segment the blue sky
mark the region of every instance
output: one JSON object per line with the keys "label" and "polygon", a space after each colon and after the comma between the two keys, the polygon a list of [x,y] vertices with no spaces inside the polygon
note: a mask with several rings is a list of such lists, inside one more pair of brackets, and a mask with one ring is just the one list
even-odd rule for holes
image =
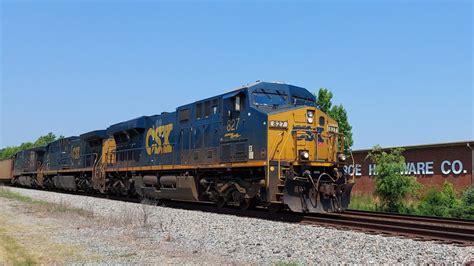
{"label": "blue sky", "polygon": [[5,1],[1,2],[1,42],[0,147],[33,140],[49,131],[67,136],[104,128],[112,124],[139,116],[174,110],[177,106],[217,94],[256,80],[283,81],[304,87],[314,92],[322,86],[334,91],[334,103],[342,103],[348,111],[354,134],[355,148],[367,148],[377,144],[388,146],[474,139],[473,117],[472,18],[473,7],[470,1],[355,1],[280,2],[216,1],[212,2],[106,1]]}

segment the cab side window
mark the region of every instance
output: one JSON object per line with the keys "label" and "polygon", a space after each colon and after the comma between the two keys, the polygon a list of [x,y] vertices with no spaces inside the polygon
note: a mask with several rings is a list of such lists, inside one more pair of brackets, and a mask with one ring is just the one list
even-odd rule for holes
{"label": "cab side window", "polygon": [[324,126],[325,124],[325,117],[321,116],[319,118],[319,124],[320,126]]}
{"label": "cab side window", "polygon": [[207,118],[211,115],[211,101],[206,101],[204,104],[204,117]]}
{"label": "cab side window", "polygon": [[203,116],[203,107],[202,103],[197,103],[196,106],[196,120],[198,120],[202,118]]}
{"label": "cab side window", "polygon": [[242,96],[238,95],[234,98],[234,110],[237,111],[241,111],[242,104],[241,99],[241,97]]}
{"label": "cab side window", "polygon": [[245,106],[244,107],[245,99],[245,95],[243,94],[239,94],[232,98],[232,110],[235,111],[239,112],[243,110],[244,110]]}
{"label": "cab side window", "polygon": [[190,118],[190,109],[188,108],[184,109],[179,110],[179,121],[182,123],[188,122]]}
{"label": "cab side window", "polygon": [[214,115],[218,113],[219,111],[219,103],[218,99],[214,99],[212,102],[212,108],[211,106],[212,111],[212,115],[213,113]]}

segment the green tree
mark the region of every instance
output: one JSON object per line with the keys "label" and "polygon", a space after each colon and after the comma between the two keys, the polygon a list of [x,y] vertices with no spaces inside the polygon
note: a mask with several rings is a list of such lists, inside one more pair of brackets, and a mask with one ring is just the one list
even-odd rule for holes
{"label": "green tree", "polygon": [[322,111],[326,113],[338,122],[339,128],[340,133],[344,134],[345,138],[345,146],[344,148],[346,153],[348,153],[353,144],[352,126],[350,125],[347,113],[345,109],[342,104],[333,106],[332,102],[333,94],[331,91],[325,88],[321,88],[318,92],[316,99],[316,106]]}
{"label": "green tree", "polygon": [[405,212],[406,208],[406,204],[404,202],[408,196],[416,193],[416,192],[421,186],[413,176],[404,176],[403,173],[406,169],[405,157],[402,154],[404,149],[397,148],[387,152],[381,149],[378,145],[366,156],[376,164],[376,171],[377,175],[375,180],[376,186],[375,192],[380,197],[382,210],[392,212]]}
{"label": "green tree", "polygon": [[13,146],[9,146],[0,150],[0,160],[5,159],[11,158],[13,155],[19,151],[19,147]]}
{"label": "green tree", "polygon": [[339,132],[343,133],[345,137],[345,141],[344,145],[345,151],[347,154],[351,148],[353,144],[352,126],[349,124],[347,112],[344,107],[340,104],[332,107],[329,113],[330,116],[335,119],[338,123],[339,128]]}
{"label": "green tree", "polygon": [[46,135],[42,136],[41,136],[35,141],[34,146],[39,147],[37,146],[42,146],[46,145],[51,142],[57,139],[56,135],[51,132]]}
{"label": "green tree", "polygon": [[23,143],[19,146],[10,146],[0,149],[0,160],[10,158],[18,152],[28,149],[29,149],[46,145],[51,142],[57,139],[56,135],[51,132],[43,136],[40,136],[34,143],[30,142],[25,142]]}
{"label": "green tree", "polygon": [[333,93],[329,90],[325,88],[320,88],[318,92],[318,94],[316,98],[316,104],[319,109],[324,112],[328,114],[331,109],[332,105],[331,99],[332,101],[333,95]]}

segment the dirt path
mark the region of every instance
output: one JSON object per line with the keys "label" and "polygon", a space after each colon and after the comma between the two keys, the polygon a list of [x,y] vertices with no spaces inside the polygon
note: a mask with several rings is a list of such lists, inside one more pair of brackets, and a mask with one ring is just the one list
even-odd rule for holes
{"label": "dirt path", "polygon": [[9,264],[31,264],[40,263],[45,264],[60,263],[69,260],[80,260],[80,247],[73,245],[62,244],[55,241],[49,236],[60,230],[58,223],[52,222],[50,218],[46,218],[42,210],[34,210],[32,206],[28,204],[0,198],[0,261]]}
{"label": "dirt path", "polygon": [[66,264],[73,263],[139,264],[143,263],[150,264],[221,264],[226,262],[221,258],[208,254],[184,249],[169,239],[155,239],[153,235],[148,233],[150,228],[133,226],[129,222],[110,220],[106,217],[96,217],[87,210],[72,208],[66,205],[43,202],[39,202],[22,199],[0,197],[0,265]]}

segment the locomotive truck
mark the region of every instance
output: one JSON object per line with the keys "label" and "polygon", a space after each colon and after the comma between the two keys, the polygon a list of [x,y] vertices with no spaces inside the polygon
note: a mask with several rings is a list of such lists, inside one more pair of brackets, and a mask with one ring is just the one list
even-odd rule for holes
{"label": "locomotive truck", "polygon": [[256,82],[223,94],[178,107],[175,112],[141,117],[113,125],[104,130],[97,130],[76,136],[59,139],[45,146],[22,151],[16,154],[11,162],[12,184],[27,187],[113,194],[117,196],[172,200],[213,202],[219,206],[237,205],[244,209],[256,206],[263,206],[274,212],[286,207],[295,212],[341,212],[348,207],[353,181],[342,169],[345,164],[344,145],[344,136],[339,133],[337,121],[315,107],[315,97],[306,89],[288,84],[272,82]]}

